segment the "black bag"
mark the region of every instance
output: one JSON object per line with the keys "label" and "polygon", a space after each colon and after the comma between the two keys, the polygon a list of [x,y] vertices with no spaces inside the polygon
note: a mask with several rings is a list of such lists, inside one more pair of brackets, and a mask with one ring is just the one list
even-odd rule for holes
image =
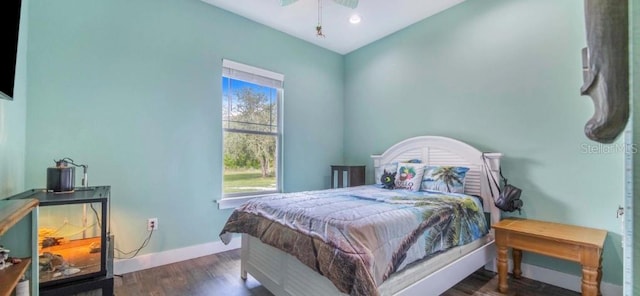
{"label": "black bag", "polygon": [[521,209],[523,205],[523,202],[520,197],[522,190],[508,183],[506,178],[502,175],[501,168],[499,169],[499,173],[503,183],[504,184],[501,190],[499,184],[494,177],[490,170],[486,159],[483,153],[483,158],[485,165],[485,169],[487,176],[487,182],[491,185],[489,178],[490,175],[493,183],[498,190],[498,197],[496,200],[493,190],[491,186],[490,187],[490,191],[496,207],[504,211],[509,212],[513,212],[517,210],[521,214]]}

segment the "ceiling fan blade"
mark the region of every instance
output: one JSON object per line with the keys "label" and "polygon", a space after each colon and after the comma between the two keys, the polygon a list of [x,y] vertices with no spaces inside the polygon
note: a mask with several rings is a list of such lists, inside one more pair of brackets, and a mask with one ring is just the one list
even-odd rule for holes
{"label": "ceiling fan blade", "polygon": [[[358,0],[335,0],[333,1],[341,5],[351,8],[356,8],[358,5]],[[283,3],[287,1],[283,0]]]}
{"label": "ceiling fan blade", "polygon": [[281,6],[284,6],[289,5],[297,1],[298,0],[281,0]]}

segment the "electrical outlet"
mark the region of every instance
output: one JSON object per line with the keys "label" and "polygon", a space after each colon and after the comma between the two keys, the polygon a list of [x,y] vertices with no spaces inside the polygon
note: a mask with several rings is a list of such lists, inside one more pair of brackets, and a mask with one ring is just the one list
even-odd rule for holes
{"label": "electrical outlet", "polygon": [[158,230],[158,218],[149,218],[147,222],[147,230],[150,231],[155,230],[153,231]]}

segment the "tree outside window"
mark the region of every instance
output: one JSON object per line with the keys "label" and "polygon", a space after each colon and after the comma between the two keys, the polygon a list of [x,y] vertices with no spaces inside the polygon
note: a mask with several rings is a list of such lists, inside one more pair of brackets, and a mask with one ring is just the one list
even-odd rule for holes
{"label": "tree outside window", "polygon": [[279,102],[282,95],[282,89],[263,85],[227,76],[223,73],[222,84],[223,95],[222,106],[223,112],[222,116],[223,132],[223,191],[224,197],[232,197],[276,192],[280,190],[279,185],[278,174],[280,132],[281,128],[279,124]]}

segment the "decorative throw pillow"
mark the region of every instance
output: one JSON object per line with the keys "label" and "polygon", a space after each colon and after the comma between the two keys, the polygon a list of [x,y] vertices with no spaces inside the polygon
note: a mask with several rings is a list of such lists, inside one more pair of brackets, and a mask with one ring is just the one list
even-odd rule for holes
{"label": "decorative throw pillow", "polygon": [[398,163],[398,166],[395,181],[395,189],[405,189],[413,191],[418,191],[421,185],[421,181],[424,173],[424,164],[416,163]]}
{"label": "decorative throw pillow", "polygon": [[420,189],[424,191],[450,192],[453,193],[464,193],[464,182],[466,174],[470,168],[465,167],[443,166],[427,166],[425,169],[424,175]]}
{"label": "decorative throw pillow", "polygon": [[391,172],[396,172],[397,170],[397,163],[389,163],[387,164],[383,164],[378,167],[375,168],[375,170],[374,175],[376,184],[380,185],[384,184],[381,181],[382,176],[384,172],[384,171]]}

